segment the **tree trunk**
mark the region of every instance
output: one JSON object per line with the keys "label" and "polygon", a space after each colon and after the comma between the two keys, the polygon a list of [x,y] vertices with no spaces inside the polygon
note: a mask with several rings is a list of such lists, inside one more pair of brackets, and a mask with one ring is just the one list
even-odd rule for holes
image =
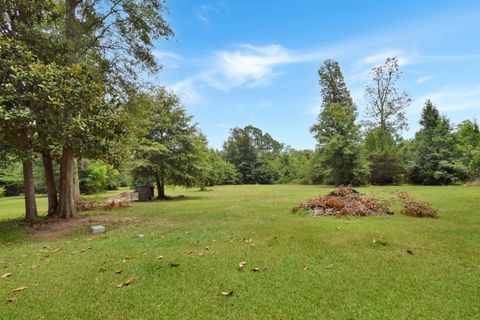
{"label": "tree trunk", "polygon": [[34,183],[33,172],[33,163],[31,159],[27,159],[23,161],[24,192],[25,198],[25,221],[33,221],[38,219],[36,203]]}
{"label": "tree trunk", "polygon": [[53,167],[53,160],[49,150],[46,149],[42,151],[42,159],[45,175],[45,181],[47,193],[48,201],[48,212],[47,217],[51,217],[55,215],[56,209],[58,204],[57,191],[54,172]]}
{"label": "tree trunk", "polygon": [[74,164],[73,178],[74,190],[74,199],[76,199],[80,198],[80,187],[79,172],[79,168],[77,159],[75,157]]}
{"label": "tree trunk", "polygon": [[165,193],[165,189],[164,180],[163,176],[159,176],[159,174],[156,174],[155,177],[157,188],[157,190],[158,194],[157,199],[163,200],[166,199]]}
{"label": "tree trunk", "polygon": [[76,210],[74,200],[74,186],[73,182],[74,168],[74,151],[67,147],[63,147],[62,156],[60,167],[60,184],[59,203],[55,215],[60,218],[71,218],[76,216]]}

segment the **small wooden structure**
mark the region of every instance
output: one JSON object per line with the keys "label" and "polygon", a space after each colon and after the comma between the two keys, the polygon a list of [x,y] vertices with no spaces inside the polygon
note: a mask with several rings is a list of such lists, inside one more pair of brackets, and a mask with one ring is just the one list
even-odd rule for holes
{"label": "small wooden structure", "polygon": [[128,202],[134,201],[138,201],[139,200],[139,196],[138,192],[126,192],[125,195],[125,200]]}
{"label": "small wooden structure", "polygon": [[150,186],[138,186],[135,191],[138,193],[138,201],[149,201],[154,200],[154,188]]}

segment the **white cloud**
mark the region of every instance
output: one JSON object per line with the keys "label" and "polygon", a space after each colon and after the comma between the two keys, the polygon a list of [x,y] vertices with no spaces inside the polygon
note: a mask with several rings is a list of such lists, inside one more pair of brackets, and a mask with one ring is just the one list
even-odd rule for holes
{"label": "white cloud", "polygon": [[413,62],[417,55],[413,53],[409,53],[403,50],[399,49],[384,49],[380,51],[365,57],[359,61],[359,64],[365,66],[365,65],[370,66],[374,66],[383,64],[388,57],[397,57],[399,61],[400,66],[404,66],[409,64]]}
{"label": "white cloud", "polygon": [[464,110],[469,109],[480,109],[480,84],[478,85],[454,86],[445,87],[440,90],[431,92],[424,95],[418,99],[416,99],[412,105],[412,113],[419,113],[427,99],[430,99],[439,110],[444,112]]}
{"label": "white cloud", "polygon": [[178,54],[174,52],[156,49],[152,52],[156,59],[169,58],[175,60],[182,60],[182,57]]}
{"label": "white cloud", "polygon": [[213,62],[209,71],[203,72],[200,76],[206,83],[213,87],[224,90],[228,90],[232,88],[244,85],[248,87],[268,86],[273,78],[283,74],[283,72],[277,70],[278,66],[322,59],[324,56],[323,52],[318,51],[304,52],[296,52],[289,50],[282,46],[277,44],[271,44],[263,46],[255,46],[248,44],[239,45],[235,51],[223,50],[214,52]]}
{"label": "white cloud", "polygon": [[424,76],[422,77],[417,78],[415,82],[418,84],[421,84],[430,80],[431,79],[433,78],[430,76]]}
{"label": "white cloud", "polygon": [[195,79],[191,78],[186,79],[171,85],[167,86],[167,88],[175,92],[179,96],[183,103],[189,106],[195,106],[201,104],[205,102],[205,98],[199,93],[194,83]]}
{"label": "white cloud", "polygon": [[209,26],[210,22],[210,17],[212,13],[221,14],[222,14],[226,11],[226,7],[223,1],[219,0],[214,3],[205,3],[194,9],[195,10],[195,14],[198,20],[200,20],[204,25]]}
{"label": "white cloud", "polygon": [[242,45],[239,50],[233,51],[219,51],[215,53],[216,67],[219,74],[224,77],[226,81],[230,82],[232,86],[239,86],[245,84],[249,86],[256,86],[267,85],[273,77],[280,74],[274,71],[275,67],[282,64],[286,64],[296,62],[296,58],[287,50],[283,46],[272,44],[261,47],[257,47],[250,45]]}

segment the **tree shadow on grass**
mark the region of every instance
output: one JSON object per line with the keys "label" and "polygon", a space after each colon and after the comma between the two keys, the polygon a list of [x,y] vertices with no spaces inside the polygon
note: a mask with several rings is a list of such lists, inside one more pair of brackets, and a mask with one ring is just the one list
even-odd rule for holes
{"label": "tree shadow on grass", "polygon": [[14,243],[23,243],[29,241],[28,233],[32,230],[31,224],[27,223],[21,218],[14,218],[0,221],[0,245],[6,245]]}
{"label": "tree shadow on grass", "polygon": [[161,199],[155,198],[154,201],[157,202],[170,202],[179,201],[198,200],[205,200],[205,198],[204,197],[196,196],[191,196],[179,195],[177,196],[166,196],[165,198]]}

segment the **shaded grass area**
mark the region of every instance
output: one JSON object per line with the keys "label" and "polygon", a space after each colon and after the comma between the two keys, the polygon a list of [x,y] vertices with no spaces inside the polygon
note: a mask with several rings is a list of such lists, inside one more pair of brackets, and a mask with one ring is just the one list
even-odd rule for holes
{"label": "shaded grass area", "polygon": [[[403,216],[341,219],[292,214],[289,209],[310,197],[328,193],[330,187],[278,185],[274,186],[215,186],[211,192],[175,189],[169,194],[186,196],[175,201],[135,203],[130,208],[107,213],[111,215],[136,218],[133,222],[108,224],[106,234],[90,235],[84,227],[53,241],[31,240],[28,228],[13,228],[4,223],[0,225],[0,275],[10,271],[13,275],[0,281],[1,318],[76,319],[94,318],[117,319],[344,319],[479,318],[480,312],[480,187],[368,187],[359,190],[376,197],[391,197],[395,190],[406,190],[419,199],[431,202],[439,211],[440,219],[422,219]],[[6,203],[3,197],[0,201],[0,219],[12,218],[16,207],[23,209],[22,199]],[[130,277],[136,277],[130,285],[119,289],[115,286]],[[29,288],[14,294],[10,290],[21,285]],[[222,291],[234,291],[232,297],[221,296]],[[239,261],[247,261],[243,271],[238,270]],[[16,302],[6,302],[8,297],[18,297]],[[172,262],[179,267],[169,267]]]}

